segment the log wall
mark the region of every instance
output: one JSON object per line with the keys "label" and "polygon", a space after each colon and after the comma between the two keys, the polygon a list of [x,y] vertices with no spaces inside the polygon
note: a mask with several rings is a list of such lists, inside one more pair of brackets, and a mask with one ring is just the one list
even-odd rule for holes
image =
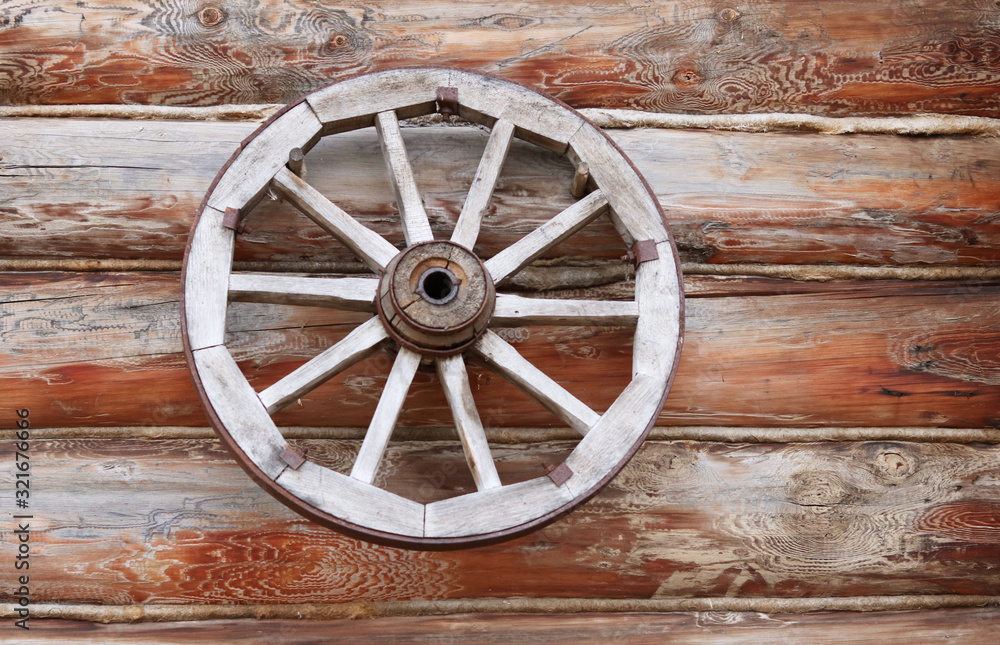
{"label": "log wall", "polygon": [[[664,642],[861,642],[904,634],[915,642],[989,643],[1000,602],[1000,152],[996,137],[646,129],[609,131],[657,193],[681,252],[687,293],[684,348],[672,392],[648,441],[622,473],[580,509],[533,533],[502,544],[448,552],[418,552],[368,544],[311,524],[272,499],[249,479],[208,429],[181,351],[179,268],[193,215],[216,172],[257,122],[23,117],[0,119],[0,378],[9,430],[24,407],[32,419],[32,637],[60,642],[217,642],[221,634],[302,643],[340,635],[372,642],[449,642],[498,631],[526,642]],[[572,105],[700,114],[790,113],[870,117],[927,113],[1000,117],[1000,7],[987,0],[891,2],[859,8],[856,2],[527,2],[513,8],[483,2],[328,5],[294,0],[255,3],[36,0],[0,5],[0,103],[43,115],[54,106],[86,104],[155,106],[222,106],[282,102],[348,74],[427,61],[489,71],[552,93]],[[433,372],[418,372],[379,483],[430,500],[473,487]],[[358,315],[299,307],[232,304],[227,342],[254,386],[270,384],[344,336]],[[392,361],[384,352],[365,361],[275,416],[296,446],[336,468],[353,460]],[[503,330],[517,349],[597,410],[605,409],[629,377],[631,350],[627,329],[535,327]],[[536,477],[573,447],[573,437],[550,414],[479,364],[469,372],[502,479]],[[524,272],[511,287],[524,296],[629,299],[634,277],[612,226],[602,217]],[[566,161],[515,141],[476,251],[488,257],[569,204],[572,169]],[[400,244],[394,202],[373,131],[325,139],[307,156],[308,181],[373,229]],[[237,266],[257,271],[354,274],[362,265],[288,204],[268,199],[251,214],[236,249]],[[479,129],[420,123],[403,129],[433,230],[446,236],[454,225],[487,137]],[[0,447],[5,513],[13,507],[14,445],[7,429]],[[1,575],[2,637],[17,636],[11,581]],[[11,561],[18,545],[10,523],[0,526],[0,559]]]}
{"label": "log wall", "polygon": [[454,4],[418,0],[381,4],[320,5],[304,0],[266,0],[252,5],[214,0],[86,0],[69,7],[56,0],[6,2],[0,14],[0,101],[10,104],[136,103],[158,105],[199,105],[289,102],[339,76],[428,61],[485,70],[540,88],[576,106],[711,113],[796,112],[837,116],[924,113],[1000,116],[1000,21],[994,0],[926,0],[871,3],[861,12],[852,0],[727,2],[715,0],[670,0],[638,5],[617,0],[554,2],[532,0],[511,8],[479,0]]}

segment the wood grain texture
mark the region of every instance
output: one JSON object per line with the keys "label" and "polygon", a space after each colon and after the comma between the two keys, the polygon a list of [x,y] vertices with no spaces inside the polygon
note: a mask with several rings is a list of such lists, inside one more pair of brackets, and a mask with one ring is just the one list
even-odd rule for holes
{"label": "wood grain texture", "polygon": [[296,208],[312,220],[321,228],[339,241],[372,270],[376,272],[383,270],[397,253],[396,248],[330,201],[312,186],[302,181],[287,169],[280,169],[274,177],[272,184],[277,191],[294,204]]}
{"label": "wood grain texture", "polygon": [[378,284],[375,278],[358,278],[350,277],[329,279],[288,276],[284,275],[232,273],[229,277],[229,287],[228,296],[231,301],[239,301],[306,306],[321,306],[353,311],[375,313],[374,302]]}
{"label": "wood grain texture", "polygon": [[828,612],[802,615],[736,612],[584,614],[502,615],[473,614],[435,617],[400,617],[363,620],[281,621],[214,620],[199,623],[99,624],[60,620],[31,620],[31,639],[11,640],[12,645],[31,642],[86,643],[97,641],[108,643],[193,644],[237,640],[242,643],[266,645],[278,641],[292,645],[321,642],[356,641],[371,643],[496,643],[501,634],[503,642],[543,644],[627,643],[637,645],[659,645],[666,640],[683,645],[756,645],[762,642],[795,645],[806,642],[839,645],[894,642],[902,635],[913,645],[946,642],[952,645],[992,645],[1000,612],[995,608],[909,612],[858,613],[854,612]]}
{"label": "wood grain texture", "polygon": [[485,262],[486,269],[497,284],[502,284],[507,278],[516,273],[534,260],[565,240],[607,211],[608,201],[601,191],[596,191],[562,211],[521,239],[501,251]]}
{"label": "wood grain texture", "polygon": [[406,150],[396,113],[391,111],[381,112],[376,116],[375,124],[393,191],[406,245],[410,246],[417,243],[433,241],[434,237],[423,204],[421,196],[414,179],[413,172]]}
{"label": "wood grain texture", "polygon": [[[878,265],[895,266],[1000,266],[1000,153],[993,140],[956,137],[912,138],[872,135],[759,134],[647,130],[610,132],[654,188],[685,262]],[[0,254],[9,259],[72,258],[181,259],[192,218],[214,175],[254,126],[247,123],[14,119],[0,122],[5,149],[0,160],[0,186],[6,195],[0,210]],[[477,252],[489,258],[571,204],[572,166],[555,156],[515,140],[510,151],[476,245]],[[309,183],[363,224],[399,246],[403,239],[374,129],[325,138],[308,155]],[[439,239],[450,238],[488,138],[484,133],[461,128],[407,129],[407,150],[418,163],[415,171],[434,232]],[[264,200],[248,218],[234,250],[237,261],[356,262],[354,255],[287,203]],[[555,249],[559,255],[617,258],[626,250],[608,222],[602,217]]]}
{"label": "wood grain texture", "polygon": [[451,241],[467,248],[473,248],[478,237],[483,218],[489,209],[490,202],[514,135],[514,125],[508,120],[498,119],[494,124],[475,175],[452,234]]}
{"label": "wood grain texture", "polygon": [[284,376],[277,382],[258,392],[259,398],[269,414],[273,414],[311,391],[330,379],[374,352],[389,339],[380,319],[373,317],[353,330],[340,341],[332,345],[314,358]]}
{"label": "wood grain texture", "polygon": [[[407,551],[362,543],[311,523],[289,511],[252,482],[216,440],[40,440],[33,443],[32,553],[42,565],[32,566],[33,602],[126,604],[301,603],[382,600],[528,597],[533,598],[815,597],[916,594],[997,594],[1000,589],[1000,488],[997,484],[1000,446],[879,442],[744,445],[695,442],[647,442],[630,464],[597,497],[564,518],[529,535],[502,544],[452,552]],[[457,438],[446,442],[392,442],[376,484],[406,495],[459,495],[476,489]],[[573,444],[560,442],[493,447],[497,466],[504,481],[526,481],[544,473],[544,464],[561,459]],[[294,441],[313,461],[339,471],[348,468],[360,441]],[[10,558],[15,544],[3,541],[0,555]],[[9,442],[0,456],[13,459]]]}
{"label": "wood grain texture", "polygon": [[[452,414],[457,432],[460,437],[469,469],[479,491],[502,487],[496,468],[495,462],[490,450],[470,384],[464,356],[460,354],[436,359],[435,364],[437,375]],[[483,526],[471,526],[471,533],[477,534],[493,531]],[[437,536],[437,531],[428,531],[430,535]]]}
{"label": "wood grain texture", "polygon": [[350,476],[364,483],[372,483],[382,460],[404,402],[408,390],[420,362],[420,355],[404,347],[400,349],[393,363],[393,367],[386,381],[386,385],[366,432],[364,440],[350,472]]}
{"label": "wood grain texture", "polygon": [[187,296],[182,314],[186,319],[188,342],[192,350],[223,344],[225,336],[225,322],[228,299],[229,267],[232,261],[235,236],[234,231],[225,227],[223,213],[207,205],[199,217],[200,225],[197,232],[191,235],[190,249],[187,258],[187,266],[182,277],[183,289]]}
{"label": "wood grain texture", "polygon": [[859,7],[849,0],[831,0],[816,6],[788,0],[771,0],[750,5],[669,0],[639,5],[618,1],[551,3],[536,0],[501,10],[493,3],[480,1],[446,5],[428,0],[409,0],[389,6],[361,4],[342,7],[319,7],[304,0],[266,0],[252,7],[233,3],[203,4],[188,0],[168,2],[88,0],[69,9],[55,0],[6,2],[0,20],[0,100],[6,104],[131,103],[178,105],[287,102],[345,75],[428,60],[493,72],[549,92],[575,106],[628,107],[654,111],[725,112],[800,112],[831,115],[933,112],[1000,115],[997,7],[988,0],[889,2]]}
{"label": "wood grain texture", "polygon": [[268,188],[276,172],[286,167],[290,151],[296,149],[309,151],[321,136],[322,124],[307,103],[300,102],[279,115],[258,135],[241,145],[240,153],[219,177],[206,204],[223,212],[230,208],[237,209],[244,215],[258,202]]}
{"label": "wood grain texture", "polygon": [[[687,300],[685,345],[674,387],[658,423],[669,425],[808,427],[830,426],[995,428],[1000,386],[1000,318],[995,314],[1000,287],[994,283],[764,283],[734,279],[734,293],[727,295],[724,280],[712,279],[706,296]],[[180,348],[178,277],[168,274],[0,274],[0,330],[6,350],[0,357],[0,377],[9,399],[33,410],[44,426],[205,425]],[[345,337],[367,314],[234,302],[230,305],[228,347],[256,389],[263,389]],[[523,327],[501,330],[520,354],[597,412],[603,412],[630,379],[633,328]],[[279,425],[367,427],[393,360],[382,350],[286,408],[275,418]],[[470,374],[481,417],[487,426],[562,426],[556,418],[489,369],[472,361]],[[418,371],[401,417],[401,425],[451,425],[452,418],[433,373]],[[567,290],[571,298],[590,298],[586,290]]]}
{"label": "wood grain texture", "polygon": [[497,297],[496,307],[492,321],[493,326],[505,326],[559,324],[584,324],[627,326],[634,325],[639,314],[638,305],[633,301],[601,300],[578,300],[535,298],[528,298],[512,294],[502,294]]}
{"label": "wood grain texture", "polygon": [[473,347],[474,354],[482,360],[492,369],[540,403],[577,432],[584,436],[598,421],[600,416],[520,355],[514,347],[505,341],[493,331],[488,331]]}

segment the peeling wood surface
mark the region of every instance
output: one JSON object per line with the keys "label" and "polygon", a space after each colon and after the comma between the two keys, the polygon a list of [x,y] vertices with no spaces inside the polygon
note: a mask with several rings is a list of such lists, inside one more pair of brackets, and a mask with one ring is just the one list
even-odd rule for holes
{"label": "peeling wood surface", "polygon": [[[1000,403],[1000,323],[997,308],[1000,285],[993,283],[866,283],[862,284],[770,283],[771,293],[753,281],[712,279],[705,296],[687,301],[685,346],[674,385],[659,424],[722,426],[908,426],[974,428],[997,427]],[[174,274],[19,274],[0,274],[0,334],[6,350],[0,356],[0,380],[9,400],[30,408],[38,426],[206,425],[181,350],[179,323],[179,278]],[[231,303],[226,340],[238,363],[259,392],[340,340],[370,314],[313,308]],[[498,330],[522,354],[594,410],[602,413],[628,382],[632,363],[631,328],[520,326]],[[277,413],[278,425],[367,427],[392,364],[392,354],[384,349]],[[475,360],[470,360],[471,385],[485,426],[563,426],[551,413]],[[419,370],[399,420],[404,426],[453,423],[435,375]],[[562,295],[587,298],[586,290],[566,290]]]}
{"label": "peeling wood surface", "polygon": [[542,89],[577,107],[637,108],[650,111],[731,112],[794,112],[833,115],[881,115],[929,112],[1000,116],[1000,20],[994,1],[981,0],[868,3],[861,9],[851,0],[830,0],[820,4],[775,0],[755,4],[669,0],[637,5],[614,0],[595,2],[527,2],[508,9],[483,1],[448,4],[418,0],[382,5],[361,3],[338,7],[321,7],[303,0],[267,0],[254,4],[137,0],[87,0],[69,7],[60,1],[8,1],[0,12],[0,102],[9,104],[128,103],[190,105],[287,102],[342,76],[423,61],[491,71]]}
{"label": "peeling wood surface", "polygon": [[250,621],[224,620],[189,623],[120,624],[108,625],[56,620],[32,621],[31,639],[13,639],[10,643],[44,642],[163,643],[193,644],[237,640],[242,643],[270,644],[278,640],[289,645],[342,640],[377,643],[495,643],[501,633],[505,643],[562,644],[626,642],[637,645],[660,645],[667,638],[671,643],[705,645],[756,645],[762,642],[796,645],[803,642],[839,644],[881,643],[897,641],[902,634],[913,645],[946,641],[953,645],[992,645],[1000,612],[995,607],[932,612],[828,613],[801,615],[727,612],[660,614],[617,614],[493,615],[475,614],[440,617],[414,617],[328,621]]}
{"label": "peeling wood surface", "polygon": [[[1000,151],[993,140],[957,137],[911,138],[876,135],[753,134],[694,131],[640,130],[610,132],[657,192],[685,262],[873,265],[878,266],[1000,266]],[[192,219],[213,177],[252,128],[253,123],[10,119],[0,122],[4,148],[0,155],[0,253],[7,259],[107,259],[180,260]],[[573,169],[567,160],[515,140],[484,221],[476,250],[488,258],[571,204]],[[350,214],[397,245],[402,244],[401,230],[374,128],[326,138],[307,156],[308,182]],[[405,128],[403,133],[435,235],[441,240],[450,238],[487,141],[487,135],[472,128]],[[248,217],[235,249],[239,261],[357,263],[349,251],[288,204],[266,200]],[[625,248],[604,216],[561,245],[554,254],[619,258]]]}
{"label": "peeling wood surface", "polygon": [[[216,440],[41,440],[34,442],[32,492],[32,594],[33,602],[122,604],[283,603],[524,597],[553,598],[814,597],[919,594],[988,594],[1000,593],[1000,446],[880,442],[742,445],[695,442],[648,442],[610,485],[575,512],[531,534],[503,544],[449,552],[407,551],[363,543],[308,522],[285,508],[251,481]],[[475,488],[457,438],[447,442],[392,442],[376,484],[417,496],[455,495]],[[493,447],[501,479],[529,478],[568,451],[572,443]],[[360,441],[297,440],[294,445],[333,469],[347,469]],[[3,541],[0,554],[11,558],[16,545]],[[10,443],[2,447],[4,459],[12,459]]]}

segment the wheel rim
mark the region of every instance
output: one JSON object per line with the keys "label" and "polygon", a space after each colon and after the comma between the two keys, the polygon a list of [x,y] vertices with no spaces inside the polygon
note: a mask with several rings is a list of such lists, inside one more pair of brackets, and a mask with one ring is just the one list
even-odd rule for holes
{"label": "wheel rim", "polygon": [[[244,469],[265,489],[294,510],[316,522],[368,539],[406,547],[467,546],[520,534],[563,514],[595,493],[627,463],[654,424],[676,370],[682,334],[683,297],[676,250],[656,198],[627,158],[603,133],[566,105],[515,83],[473,72],[419,67],[364,75],[328,86],[285,108],[244,142],[217,177],[193,226],[184,263],[182,328],[185,350],[198,391],[211,423]],[[372,485],[420,360],[433,361],[478,491],[424,505]],[[288,445],[270,415],[372,353],[390,345],[399,349],[351,473],[341,473],[307,460]],[[325,306],[373,314],[346,337],[272,385],[255,393],[224,344],[226,311],[229,300]],[[525,359],[489,327],[514,322],[519,324],[634,325],[632,380],[604,413],[593,410]],[[543,405],[582,436],[572,453],[546,476],[506,485],[500,481],[472,394],[464,356],[474,356]],[[509,247],[482,261],[472,250],[513,137],[568,156],[579,169],[589,169],[590,193]],[[351,250],[377,277],[292,277],[231,272],[237,224],[269,190],[276,192]],[[504,281],[605,212],[637,257],[634,301],[581,301],[528,298],[503,293]],[[435,240],[409,165],[398,120],[446,110],[492,129],[480,165],[450,240]],[[296,163],[321,137],[372,126],[377,130],[400,217],[406,247],[400,250],[333,204],[296,174]],[[417,301],[425,314],[407,315],[407,298]],[[578,173],[573,190],[582,190],[587,174]],[[448,323],[439,323],[436,314],[449,313]]]}

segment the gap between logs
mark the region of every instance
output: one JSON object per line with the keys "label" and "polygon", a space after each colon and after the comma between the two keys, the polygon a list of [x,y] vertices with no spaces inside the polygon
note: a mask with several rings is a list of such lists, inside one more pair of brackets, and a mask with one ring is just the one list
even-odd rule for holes
{"label": "gap between logs", "polygon": [[[829,134],[878,134],[932,136],[951,135],[1000,136],[1000,119],[955,115],[923,114],[899,117],[828,117],[805,114],[774,113],[770,114],[740,114],[698,115],[650,112],[620,109],[584,108],[579,111],[599,127],[613,129],[653,128],[666,129],[705,129],[746,132],[796,131]],[[273,115],[284,104],[257,104],[237,105],[227,104],[207,107],[184,107],[145,105],[50,105],[0,106],[0,118],[18,117],[155,119],[263,121]],[[440,115],[419,121],[421,125],[432,125],[444,122]]]}
{"label": "gap between logs", "polygon": [[[44,603],[32,604],[32,619],[54,618],[104,623],[162,622],[232,619],[305,619],[312,620],[353,619],[465,614],[561,613],[717,612],[803,613],[825,611],[845,611],[856,612],[928,610],[973,607],[1000,606],[1000,597],[975,595],[928,595],[924,596],[883,596],[820,598],[734,598],[610,599],[513,598],[509,599],[401,601],[355,601],[333,604],[241,605],[97,605]],[[0,610],[0,616],[5,620],[15,618],[15,605],[7,603]]]}
{"label": "gap between logs", "polygon": [[[828,265],[790,265],[682,263],[683,274],[695,276],[763,277],[813,282],[895,280],[913,281],[986,280],[1000,279],[1000,267],[959,266],[947,267]],[[533,291],[600,286],[631,278],[631,268],[615,261],[584,266],[558,266],[541,261],[524,269],[510,282],[522,290]],[[66,259],[31,260],[0,259],[0,272],[180,272],[182,263],[178,260]],[[237,262],[232,266],[235,271],[286,273],[356,273],[364,271],[359,263],[295,262]]]}
{"label": "gap between logs", "polygon": [[[801,443],[867,441],[901,441],[925,443],[1000,443],[1000,429],[987,428],[977,429],[917,427],[852,427],[800,428],[685,426],[660,426],[652,429],[646,441],[706,441],[730,443]],[[122,427],[73,427],[33,429],[32,436],[38,439],[54,440],[73,439],[212,439],[216,436],[211,428],[172,426],[126,426]],[[494,444],[517,444],[579,440],[579,434],[568,428],[511,428],[485,428],[488,441]],[[363,440],[366,428],[285,426],[280,429],[287,439]],[[393,436],[394,441],[451,441],[455,439],[454,428],[450,427],[398,427]]]}

